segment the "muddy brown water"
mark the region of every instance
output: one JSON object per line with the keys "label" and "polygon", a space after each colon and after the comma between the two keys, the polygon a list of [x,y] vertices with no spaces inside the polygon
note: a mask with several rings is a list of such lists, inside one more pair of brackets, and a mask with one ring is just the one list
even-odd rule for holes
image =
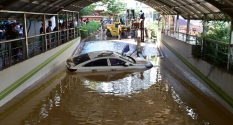
{"label": "muddy brown water", "polygon": [[[144,48],[144,53],[148,55],[155,66],[149,70],[133,72],[113,72],[85,74],[85,73],[78,74],[70,73],[64,70],[64,63],[53,74],[48,76],[35,85],[28,88],[18,96],[13,99],[8,103],[0,108],[0,125],[86,125],[231,125],[233,120],[233,115],[225,108],[207,94],[201,92],[191,85],[178,70],[171,68],[172,63],[165,58],[161,59],[155,55],[158,54],[154,48],[147,44]],[[86,43],[82,52],[83,53],[105,49],[120,51],[125,45],[125,43],[113,42],[106,41],[98,42],[91,41]],[[136,46],[130,43],[130,48],[133,50]]]}

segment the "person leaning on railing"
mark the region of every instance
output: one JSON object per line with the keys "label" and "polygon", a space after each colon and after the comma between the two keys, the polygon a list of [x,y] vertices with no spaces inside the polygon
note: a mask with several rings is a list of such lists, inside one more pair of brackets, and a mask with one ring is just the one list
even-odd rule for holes
{"label": "person leaning on railing", "polygon": [[[6,36],[6,40],[16,39],[19,38],[19,33],[16,29],[15,31],[15,25],[16,24],[12,23],[8,25],[6,29],[5,36]],[[21,41],[17,40],[12,42],[11,41],[11,46],[12,54],[14,62],[18,61],[19,59],[18,55],[21,54],[21,48],[20,50],[21,46],[21,43],[22,45]]]}

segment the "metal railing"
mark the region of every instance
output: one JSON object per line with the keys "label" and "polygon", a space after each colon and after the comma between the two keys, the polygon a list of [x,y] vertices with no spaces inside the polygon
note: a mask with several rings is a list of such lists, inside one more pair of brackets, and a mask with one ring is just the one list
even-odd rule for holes
{"label": "metal railing", "polygon": [[200,45],[199,53],[200,57],[198,57],[214,65],[215,66],[220,68],[226,71],[233,72],[233,56],[232,58],[233,52],[233,44],[231,44],[223,42],[210,39],[203,38],[199,36],[195,35],[186,34],[186,33],[172,31],[166,30],[162,30],[165,35],[169,36],[184,42],[188,43],[192,45]]}
{"label": "metal railing", "polygon": [[78,27],[74,28],[71,28],[61,31],[50,32],[50,33],[36,35],[27,37],[28,44],[26,41],[25,37],[20,38],[11,40],[1,39],[0,44],[0,71],[17,63],[32,57],[61,45],[76,38],[80,36],[79,28]]}
{"label": "metal railing", "polygon": [[211,62],[209,63],[213,64],[218,67],[223,68],[223,69],[228,71],[233,72],[233,61],[232,54],[233,44],[229,44],[227,43],[205,38],[204,40],[203,38],[203,56],[202,58],[208,62]]}
{"label": "metal railing", "polygon": [[164,30],[164,34],[165,34],[176,39],[180,40],[193,45],[198,45],[202,44],[202,42],[201,37],[197,35],[193,35],[181,32],[179,32],[168,30]]}

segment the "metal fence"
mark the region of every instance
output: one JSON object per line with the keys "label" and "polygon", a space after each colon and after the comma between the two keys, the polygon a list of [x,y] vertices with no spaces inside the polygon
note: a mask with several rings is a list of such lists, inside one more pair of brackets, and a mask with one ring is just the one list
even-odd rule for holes
{"label": "metal fence", "polygon": [[[74,21],[75,19],[79,19],[79,15],[78,12],[74,11],[62,10],[63,11],[59,14],[42,13],[30,12],[15,11],[1,10],[0,13],[6,14],[15,15],[15,19],[13,20],[18,20],[22,25],[23,30],[22,31],[23,35],[18,36],[22,38],[18,38],[13,29],[15,29],[16,30],[12,23],[10,27],[8,25],[8,27],[0,32],[0,71],[17,63],[25,60],[32,57],[61,45],[74,39],[79,37],[81,35],[79,29],[80,28],[74,26]],[[44,31],[40,31],[40,35],[39,33],[35,33],[35,35],[31,36],[28,35],[29,30],[27,29],[30,29],[31,21],[37,21],[38,23],[38,20],[42,21],[43,26],[42,29]],[[52,18],[50,17],[55,17],[56,27],[56,31],[50,32],[45,31],[47,30],[45,26],[46,22],[46,20]],[[62,19],[64,24],[64,28],[60,29],[59,18],[60,15],[63,15],[64,19]],[[71,20],[69,28],[68,26],[68,22]],[[14,33],[13,37],[7,37]],[[6,19],[2,22],[4,22],[9,19]],[[2,33],[5,30],[6,34]],[[7,31],[14,31],[12,32],[6,32]],[[38,29],[34,29],[38,31],[40,30]],[[12,39],[12,38],[16,38],[17,39]],[[29,25],[28,23],[29,20]]]}
{"label": "metal fence", "polygon": [[61,31],[57,31],[44,34],[36,35],[28,37],[27,38],[27,43],[25,37],[17,39],[7,40],[5,39],[1,39],[0,44],[0,70],[2,70],[13,65],[17,63],[25,60],[32,57],[61,45],[74,39],[80,36],[79,27],[74,27],[76,28],[72,28]]}
{"label": "metal fence", "polygon": [[163,30],[163,33],[169,36],[174,38],[192,45],[200,45],[199,54],[200,55],[198,58],[202,59],[215,66],[221,69],[229,72],[233,72],[233,56],[232,58],[233,52],[233,44],[231,44],[223,42],[210,39],[203,38],[199,36],[195,35],[192,35],[180,32],[171,31],[167,30]]}

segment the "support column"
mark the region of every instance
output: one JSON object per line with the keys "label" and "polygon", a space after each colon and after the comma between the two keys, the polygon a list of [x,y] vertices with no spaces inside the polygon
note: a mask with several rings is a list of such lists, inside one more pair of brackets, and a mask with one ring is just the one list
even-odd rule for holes
{"label": "support column", "polygon": [[175,30],[176,36],[175,36],[178,40],[179,38],[179,15],[178,13],[176,19]]}
{"label": "support column", "polygon": [[28,39],[27,28],[27,24],[26,13],[24,13],[23,16],[23,24],[24,22],[23,28],[24,32],[25,42],[22,42],[23,52],[23,59],[25,59],[29,58],[28,55]]}
{"label": "support column", "polygon": [[78,37],[81,36],[80,30],[79,26],[80,28],[81,25],[79,21],[80,16],[79,18],[79,11],[77,14],[78,27],[77,31],[78,33]]}
{"label": "support column", "polygon": [[69,34],[68,21],[68,12],[66,11],[65,15],[66,13],[66,29],[65,33],[66,31],[66,37],[65,35],[66,39],[66,42],[70,41],[69,40]]}
{"label": "support column", "polygon": [[190,33],[189,35],[190,27],[190,15],[188,15],[187,25],[186,32],[186,42],[189,42],[190,36],[189,37]]}
{"label": "support column", "polygon": [[206,51],[205,53],[206,47],[206,45],[204,39],[206,35],[207,31],[207,14],[204,14],[203,27],[202,40],[202,58],[206,59],[205,58],[205,55]]}
{"label": "support column", "polygon": [[162,31],[165,35],[165,27],[164,29],[165,25],[164,27],[166,20],[166,19],[164,15],[162,17]]}
{"label": "support column", "polygon": [[159,21],[160,23],[160,14],[158,14],[158,30],[160,26]]}
{"label": "support column", "polygon": [[171,18],[169,14],[168,16],[168,24],[167,29],[168,27],[167,32],[168,30],[167,35],[170,36],[171,36],[170,26],[171,22],[170,23]]}
{"label": "support column", "polygon": [[[73,27],[72,31],[73,33],[72,36],[73,34],[72,39],[76,38],[75,37],[75,26],[74,28],[75,16],[73,11],[72,13],[72,26],[73,24],[72,29]],[[76,18],[76,20],[77,20],[77,19]]]}
{"label": "support column", "polygon": [[58,32],[54,34],[56,34],[57,46],[61,44],[60,41],[60,32],[59,34],[60,30],[59,21],[59,16],[58,13],[55,17],[55,19],[57,30]]}
{"label": "support column", "polygon": [[47,42],[46,29],[46,15],[43,15],[43,31],[44,35],[43,38],[44,38],[42,42],[42,46],[44,46],[42,48],[44,49],[42,50],[47,50]]}
{"label": "support column", "polygon": [[232,58],[233,52],[233,21],[231,18],[231,23],[230,36],[229,48],[228,53],[228,57],[227,68],[228,72],[232,67],[231,66],[233,62],[233,56]]}

